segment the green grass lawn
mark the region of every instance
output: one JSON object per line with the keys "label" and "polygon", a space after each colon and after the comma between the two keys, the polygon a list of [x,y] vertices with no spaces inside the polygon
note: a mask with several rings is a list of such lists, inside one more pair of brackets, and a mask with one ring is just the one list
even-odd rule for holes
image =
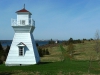
{"label": "green grass lawn", "polygon": [[78,61],[74,60],[67,60],[63,62],[43,62],[39,64],[35,65],[27,66],[6,66],[3,64],[4,65],[0,65],[0,75],[2,75],[6,73],[6,75],[8,74],[9,75],[13,74],[11,75],[18,75],[16,74],[20,75],[25,73],[27,75],[32,75],[30,74],[35,75],[37,74],[35,73],[39,73],[36,75],[58,75],[62,74],[66,75],[70,73],[70,74],[74,75],[78,75],[79,73],[79,75],[86,74],[88,73],[88,69],[90,70],[90,74],[99,74],[100,72],[100,66],[98,66],[98,62],[97,61],[93,61],[92,64],[91,68],[89,69],[89,61],[82,61],[76,60]]}
{"label": "green grass lawn", "polygon": [[[41,57],[41,63],[36,65],[24,66],[6,66],[3,64],[4,65],[0,65],[0,75],[91,75],[89,74],[94,75],[98,75],[96,74],[100,75],[100,61],[98,61],[97,56],[97,54],[95,50],[94,49],[95,42],[93,41],[85,41],[84,43],[74,44],[75,48],[75,53],[74,58],[73,60],[69,60],[67,59],[66,61],[62,62],[61,60],[61,56],[60,45],[53,47],[46,47],[50,53],[50,55],[44,55],[44,57]],[[67,50],[67,46],[65,45],[62,47],[66,50]],[[90,57],[92,61],[91,63],[91,66],[89,66],[90,64]],[[99,54],[100,56],[100,53],[98,53]]]}

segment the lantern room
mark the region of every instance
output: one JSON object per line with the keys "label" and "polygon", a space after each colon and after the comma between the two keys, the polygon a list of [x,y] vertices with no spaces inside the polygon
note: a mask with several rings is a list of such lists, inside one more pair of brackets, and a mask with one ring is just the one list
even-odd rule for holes
{"label": "lantern room", "polygon": [[16,11],[17,15],[17,19],[11,19],[11,23],[13,23],[10,25],[15,26],[22,26],[31,25],[35,26],[35,22],[31,17],[32,14],[27,10],[26,11],[25,6],[24,4],[24,8],[20,10]]}

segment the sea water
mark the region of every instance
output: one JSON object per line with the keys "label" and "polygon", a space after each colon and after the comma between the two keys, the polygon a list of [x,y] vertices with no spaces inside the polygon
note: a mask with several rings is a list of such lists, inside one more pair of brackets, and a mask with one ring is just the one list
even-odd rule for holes
{"label": "sea water", "polygon": [[[0,41],[3,47],[4,46],[8,46],[6,45],[11,46],[12,40],[0,40]],[[45,45],[49,43],[49,41],[35,41],[35,43],[36,43],[40,46]]]}

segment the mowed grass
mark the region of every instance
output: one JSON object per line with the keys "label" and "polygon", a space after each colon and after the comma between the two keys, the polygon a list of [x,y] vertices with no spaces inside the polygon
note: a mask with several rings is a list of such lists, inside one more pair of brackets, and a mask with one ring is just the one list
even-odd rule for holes
{"label": "mowed grass", "polygon": [[58,75],[60,73],[66,75],[70,73],[74,75],[80,74],[80,75],[84,74],[88,74],[88,68],[90,70],[90,74],[99,74],[100,72],[100,66],[98,66],[98,62],[94,61],[93,60],[92,65],[90,69],[89,68],[89,61],[80,61],[76,60],[78,61],[74,60],[67,60],[63,62],[47,62],[49,63],[45,62],[43,64],[43,62],[39,64],[35,65],[27,66],[12,66],[8,67],[10,66],[0,65],[0,75],[3,74],[7,73],[11,73],[13,75],[20,75],[21,72],[21,74],[26,73],[28,75],[30,75],[30,72],[32,75],[36,75],[34,74],[38,73],[38,75]]}
{"label": "mowed grass", "polygon": [[[62,56],[60,48],[60,45],[54,47],[50,47],[46,48],[50,53],[50,55],[46,55],[43,57],[41,57],[41,63],[36,65],[26,66],[6,66],[3,64],[4,65],[0,65],[0,75],[5,75],[3,74],[8,75],[90,75],[88,74],[95,75],[100,74],[100,64],[98,60],[98,57],[97,57],[99,54],[100,56],[99,52],[98,55],[97,55],[96,51],[94,50],[95,42],[93,41],[85,41],[84,43],[74,44],[75,48],[74,59],[64,61],[63,63],[61,60],[61,56]],[[67,50],[67,46],[63,46],[64,49]],[[90,65],[90,58],[92,62],[91,63]]]}

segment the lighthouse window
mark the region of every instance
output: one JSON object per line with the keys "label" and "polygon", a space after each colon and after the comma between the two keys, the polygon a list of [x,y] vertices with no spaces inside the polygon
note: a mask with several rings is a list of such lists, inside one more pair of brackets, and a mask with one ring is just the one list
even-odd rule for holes
{"label": "lighthouse window", "polygon": [[23,47],[19,47],[19,56],[23,56]]}
{"label": "lighthouse window", "polygon": [[20,25],[25,25],[25,20],[20,20]]}
{"label": "lighthouse window", "polygon": [[22,25],[25,25],[25,20],[22,20]]}

